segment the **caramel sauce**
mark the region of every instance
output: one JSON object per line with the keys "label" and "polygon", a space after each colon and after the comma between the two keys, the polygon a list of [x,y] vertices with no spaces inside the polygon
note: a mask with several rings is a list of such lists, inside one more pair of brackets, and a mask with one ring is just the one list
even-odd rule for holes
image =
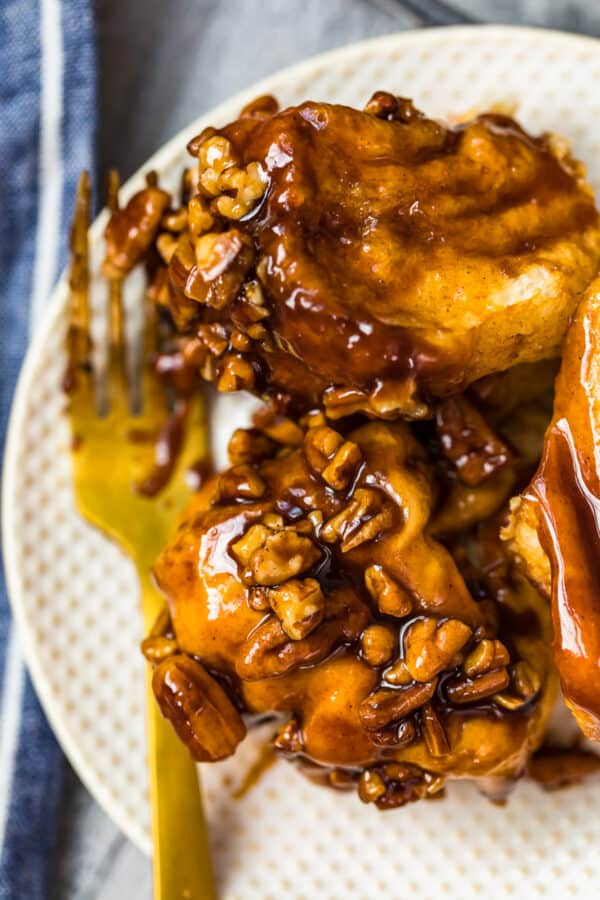
{"label": "caramel sauce", "polygon": [[600,458],[598,454],[598,437],[600,425],[600,385],[598,360],[600,325],[600,295],[596,282],[589,290],[581,304],[566,341],[561,369],[557,383],[554,420],[546,436],[543,455],[538,471],[525,496],[539,505],[542,544],[551,561],[552,571],[552,608],[555,656],[565,697],[588,736],[600,740]]}
{"label": "caramel sauce", "polygon": [[[304,362],[310,372],[330,383],[370,388],[378,378],[415,378],[426,391],[449,394],[483,374],[532,357],[533,348],[513,345],[521,310],[500,309],[490,319],[485,307],[547,253],[554,256],[559,244],[597,227],[598,217],[591,194],[582,188],[567,162],[558,161],[545,138],[532,138],[508,116],[486,115],[453,129],[428,119],[415,110],[403,121],[391,121],[342,106],[306,103],[259,122],[243,118],[223,130],[245,162],[260,160],[269,176],[268,190],[257,210],[240,223],[252,234],[263,266],[262,277],[273,310],[267,325],[279,349]],[[562,298],[567,307],[545,337],[546,351],[556,349],[577,295]],[[575,277],[574,291],[581,290],[592,275],[599,250]]]}

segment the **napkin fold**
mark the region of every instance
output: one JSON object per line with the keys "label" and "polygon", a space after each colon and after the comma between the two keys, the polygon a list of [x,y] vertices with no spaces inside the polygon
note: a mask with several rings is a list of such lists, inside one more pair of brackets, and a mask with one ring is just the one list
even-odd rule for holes
{"label": "napkin fold", "polygon": [[[19,370],[28,342],[66,258],[67,230],[79,170],[92,167],[96,101],[94,32],[92,10],[88,0],[0,0],[0,432],[3,451],[10,406]],[[64,759],[40,707],[22,661],[18,637],[10,616],[3,571],[0,575],[0,900],[36,900],[50,896]]]}

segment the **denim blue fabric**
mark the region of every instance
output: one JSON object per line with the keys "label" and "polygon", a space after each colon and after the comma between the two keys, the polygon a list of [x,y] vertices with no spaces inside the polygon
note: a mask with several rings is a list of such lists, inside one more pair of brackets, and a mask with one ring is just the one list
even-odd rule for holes
{"label": "denim blue fabric", "polygon": [[[61,46],[49,49],[62,54],[62,102],[60,125],[60,165],[55,172],[45,167],[43,179],[61,178],[61,245],[56,264],[57,275],[65,261],[67,228],[77,175],[83,167],[91,168],[95,125],[95,53],[92,11],[88,0],[0,0],[0,433],[3,452],[11,400],[29,337],[30,302],[35,264],[40,203],[42,74],[45,70],[43,63],[42,7],[48,5],[60,20]],[[0,803],[7,803],[4,840],[0,850],[0,900],[36,900],[50,896],[52,889],[52,872],[64,760],[27,677],[17,724],[16,747],[7,798],[0,797]],[[0,571],[0,704],[5,693],[4,681],[8,643],[12,628],[3,575]],[[4,712],[0,705],[0,722]]]}

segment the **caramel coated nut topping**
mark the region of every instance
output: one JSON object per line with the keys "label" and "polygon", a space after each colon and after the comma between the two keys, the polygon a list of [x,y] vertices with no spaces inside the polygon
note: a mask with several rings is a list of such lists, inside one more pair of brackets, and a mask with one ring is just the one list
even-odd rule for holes
{"label": "caramel coated nut topping", "polygon": [[313,631],[322,621],[325,607],[325,599],[318,581],[311,578],[302,580],[292,579],[279,587],[268,589],[268,599],[271,607],[277,616],[285,633],[293,640],[301,640]]}
{"label": "caramel coated nut topping", "polygon": [[362,454],[358,445],[350,441],[345,441],[339,433],[327,426],[321,426],[309,429],[304,441],[305,454],[310,467],[321,476],[326,483],[335,490],[343,490],[348,487],[354,477],[358,466],[362,460]]}
{"label": "caramel coated nut topping", "polygon": [[466,675],[470,677],[476,676],[497,668],[501,668],[507,665],[510,661],[509,653],[504,644],[500,640],[482,639],[467,656],[463,664],[463,669]]}
{"label": "caramel coated nut topping", "polygon": [[404,718],[417,710],[431,699],[436,689],[436,681],[430,682],[396,690],[383,688],[372,693],[360,703],[359,716],[364,728],[370,731],[378,731]]}
{"label": "caramel coated nut topping", "polygon": [[302,666],[315,665],[326,657],[337,644],[356,640],[369,620],[370,611],[358,598],[348,591],[330,595],[326,601],[324,621],[306,637],[300,640],[290,640],[277,617],[271,617],[257,627],[241,647],[236,666],[237,677],[250,681],[280,675]]}
{"label": "caramel coated nut topping", "polygon": [[222,500],[230,500],[239,498],[248,499],[260,499],[266,491],[266,485],[264,481],[252,466],[245,464],[241,464],[231,468],[222,474],[219,479],[219,495]]}
{"label": "caramel coated nut topping", "polygon": [[420,714],[420,724],[422,733],[428,750],[431,755],[435,757],[440,757],[449,753],[450,749],[447,737],[442,724],[432,704],[427,702],[422,708]]}
{"label": "caramel coated nut topping", "polygon": [[152,683],[154,693],[163,716],[170,721],[181,740],[186,744],[194,760],[201,762],[223,759],[232,754],[247,732],[239,713],[220,685],[199,662],[182,654],[177,654],[161,662],[154,671]]}
{"label": "caramel coated nut topping", "polygon": [[377,624],[372,624],[365,629],[361,636],[361,653],[362,657],[367,664],[376,667],[386,664],[391,659],[397,644],[397,635],[388,626]]}
{"label": "caramel coated nut topping", "polygon": [[413,680],[411,675],[407,668],[405,660],[400,659],[384,672],[384,677],[385,681],[394,686],[402,686],[410,684]]}
{"label": "caramel coated nut topping", "polygon": [[142,641],[141,648],[143,654],[147,661],[153,664],[158,663],[177,653],[178,648],[177,643],[173,638],[162,636],[149,636]]}
{"label": "caramel coated nut topping", "polygon": [[427,618],[417,621],[408,628],[405,638],[405,660],[408,671],[416,681],[427,682],[449,666],[456,655],[470,639],[472,634],[471,628],[459,620],[451,619],[439,623],[435,618]]}
{"label": "caramel coated nut topping", "polygon": [[273,747],[276,751],[292,756],[302,752],[304,748],[302,737],[302,733],[297,719],[291,719],[279,728],[273,740]]}
{"label": "caramel coated nut topping", "polygon": [[462,481],[471,486],[476,485],[513,461],[513,456],[507,445],[494,434],[481,414],[463,395],[449,398],[440,403],[437,411],[436,422],[443,452],[449,460],[455,466]]}
{"label": "caramel coated nut topping", "polygon": [[381,776],[376,770],[365,769],[361,774],[359,782],[358,793],[362,802],[367,803],[374,803],[386,793],[387,788]]}
{"label": "caramel coated nut topping", "polygon": [[195,261],[199,278],[207,285],[212,287],[206,291],[203,303],[220,310],[234,299],[253,260],[254,252],[252,244],[249,238],[235,228],[225,232],[207,233],[196,239],[194,243]]}
{"label": "caramel coated nut topping", "polygon": [[243,170],[234,166],[225,170],[218,179],[218,186],[221,191],[231,192],[233,196],[224,193],[214,201],[214,207],[221,216],[228,219],[238,220],[249,213],[265,192],[267,181],[266,173],[260,164],[256,162],[251,162]]}
{"label": "caramel coated nut topping", "polygon": [[274,453],[275,445],[273,441],[257,429],[246,429],[238,428],[233,432],[228,445],[228,455],[232,465],[257,462],[270,456]]}
{"label": "caramel coated nut topping", "polygon": [[541,680],[538,674],[528,662],[522,660],[514,664],[511,670],[512,682],[515,689],[520,696],[527,700],[539,692],[541,685]]}
{"label": "caramel coated nut topping", "polygon": [[170,204],[171,199],[169,194],[156,186],[149,186],[134,195],[123,209],[117,209],[112,213],[105,231],[106,252],[102,270],[103,275],[110,279],[120,279],[130,272],[142,259],[151,246],[158,232],[163,214]]}
{"label": "caramel coated nut topping", "polygon": [[[292,530],[274,532],[266,529],[264,539],[252,552],[245,564],[246,568],[243,573],[243,578],[246,583],[267,586],[277,585],[301,574],[311,568],[321,556],[320,551],[309,537],[297,534]],[[237,549],[239,542],[231,548],[239,559]],[[262,526],[252,526],[246,537],[256,528]],[[258,533],[254,532],[251,541],[257,539]]]}
{"label": "caramel coated nut topping", "polygon": [[220,368],[220,373],[217,382],[217,389],[221,392],[236,392],[242,390],[251,391],[255,385],[255,375],[254,370],[250,362],[239,355],[235,354],[227,354],[223,359]]}
{"label": "caramel coated nut topping", "polygon": [[476,702],[501,692],[509,685],[510,679],[507,669],[499,669],[478,676],[473,679],[457,679],[446,683],[445,687],[447,696],[451,703],[459,705]]}
{"label": "caramel coated nut topping", "polygon": [[412,599],[405,589],[386,573],[381,565],[372,565],[365,570],[365,585],[370,595],[378,607],[381,613],[401,618],[408,616],[412,610]]}
{"label": "caramel coated nut topping", "polygon": [[190,234],[194,238],[199,237],[209,231],[213,227],[215,220],[209,209],[209,205],[206,199],[199,194],[196,194],[190,199],[188,207],[188,222]]}
{"label": "caramel coated nut topping", "polygon": [[340,542],[340,548],[343,552],[347,552],[367,541],[376,539],[388,528],[393,524],[393,512],[390,504],[379,491],[370,489],[358,488],[346,508],[325,523],[321,531],[321,538],[328,543]]}

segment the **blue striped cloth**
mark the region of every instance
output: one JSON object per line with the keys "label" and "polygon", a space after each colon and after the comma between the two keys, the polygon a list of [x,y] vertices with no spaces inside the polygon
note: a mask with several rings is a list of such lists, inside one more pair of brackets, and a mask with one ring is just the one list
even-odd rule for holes
{"label": "blue striped cloth", "polygon": [[[91,168],[95,121],[95,52],[92,13],[89,0],[0,0],[0,428],[3,446],[12,395],[27,342],[65,260],[67,229],[77,176],[82,168]],[[50,896],[64,760],[25,672],[9,610],[3,576],[0,582],[0,900],[36,900]]]}

